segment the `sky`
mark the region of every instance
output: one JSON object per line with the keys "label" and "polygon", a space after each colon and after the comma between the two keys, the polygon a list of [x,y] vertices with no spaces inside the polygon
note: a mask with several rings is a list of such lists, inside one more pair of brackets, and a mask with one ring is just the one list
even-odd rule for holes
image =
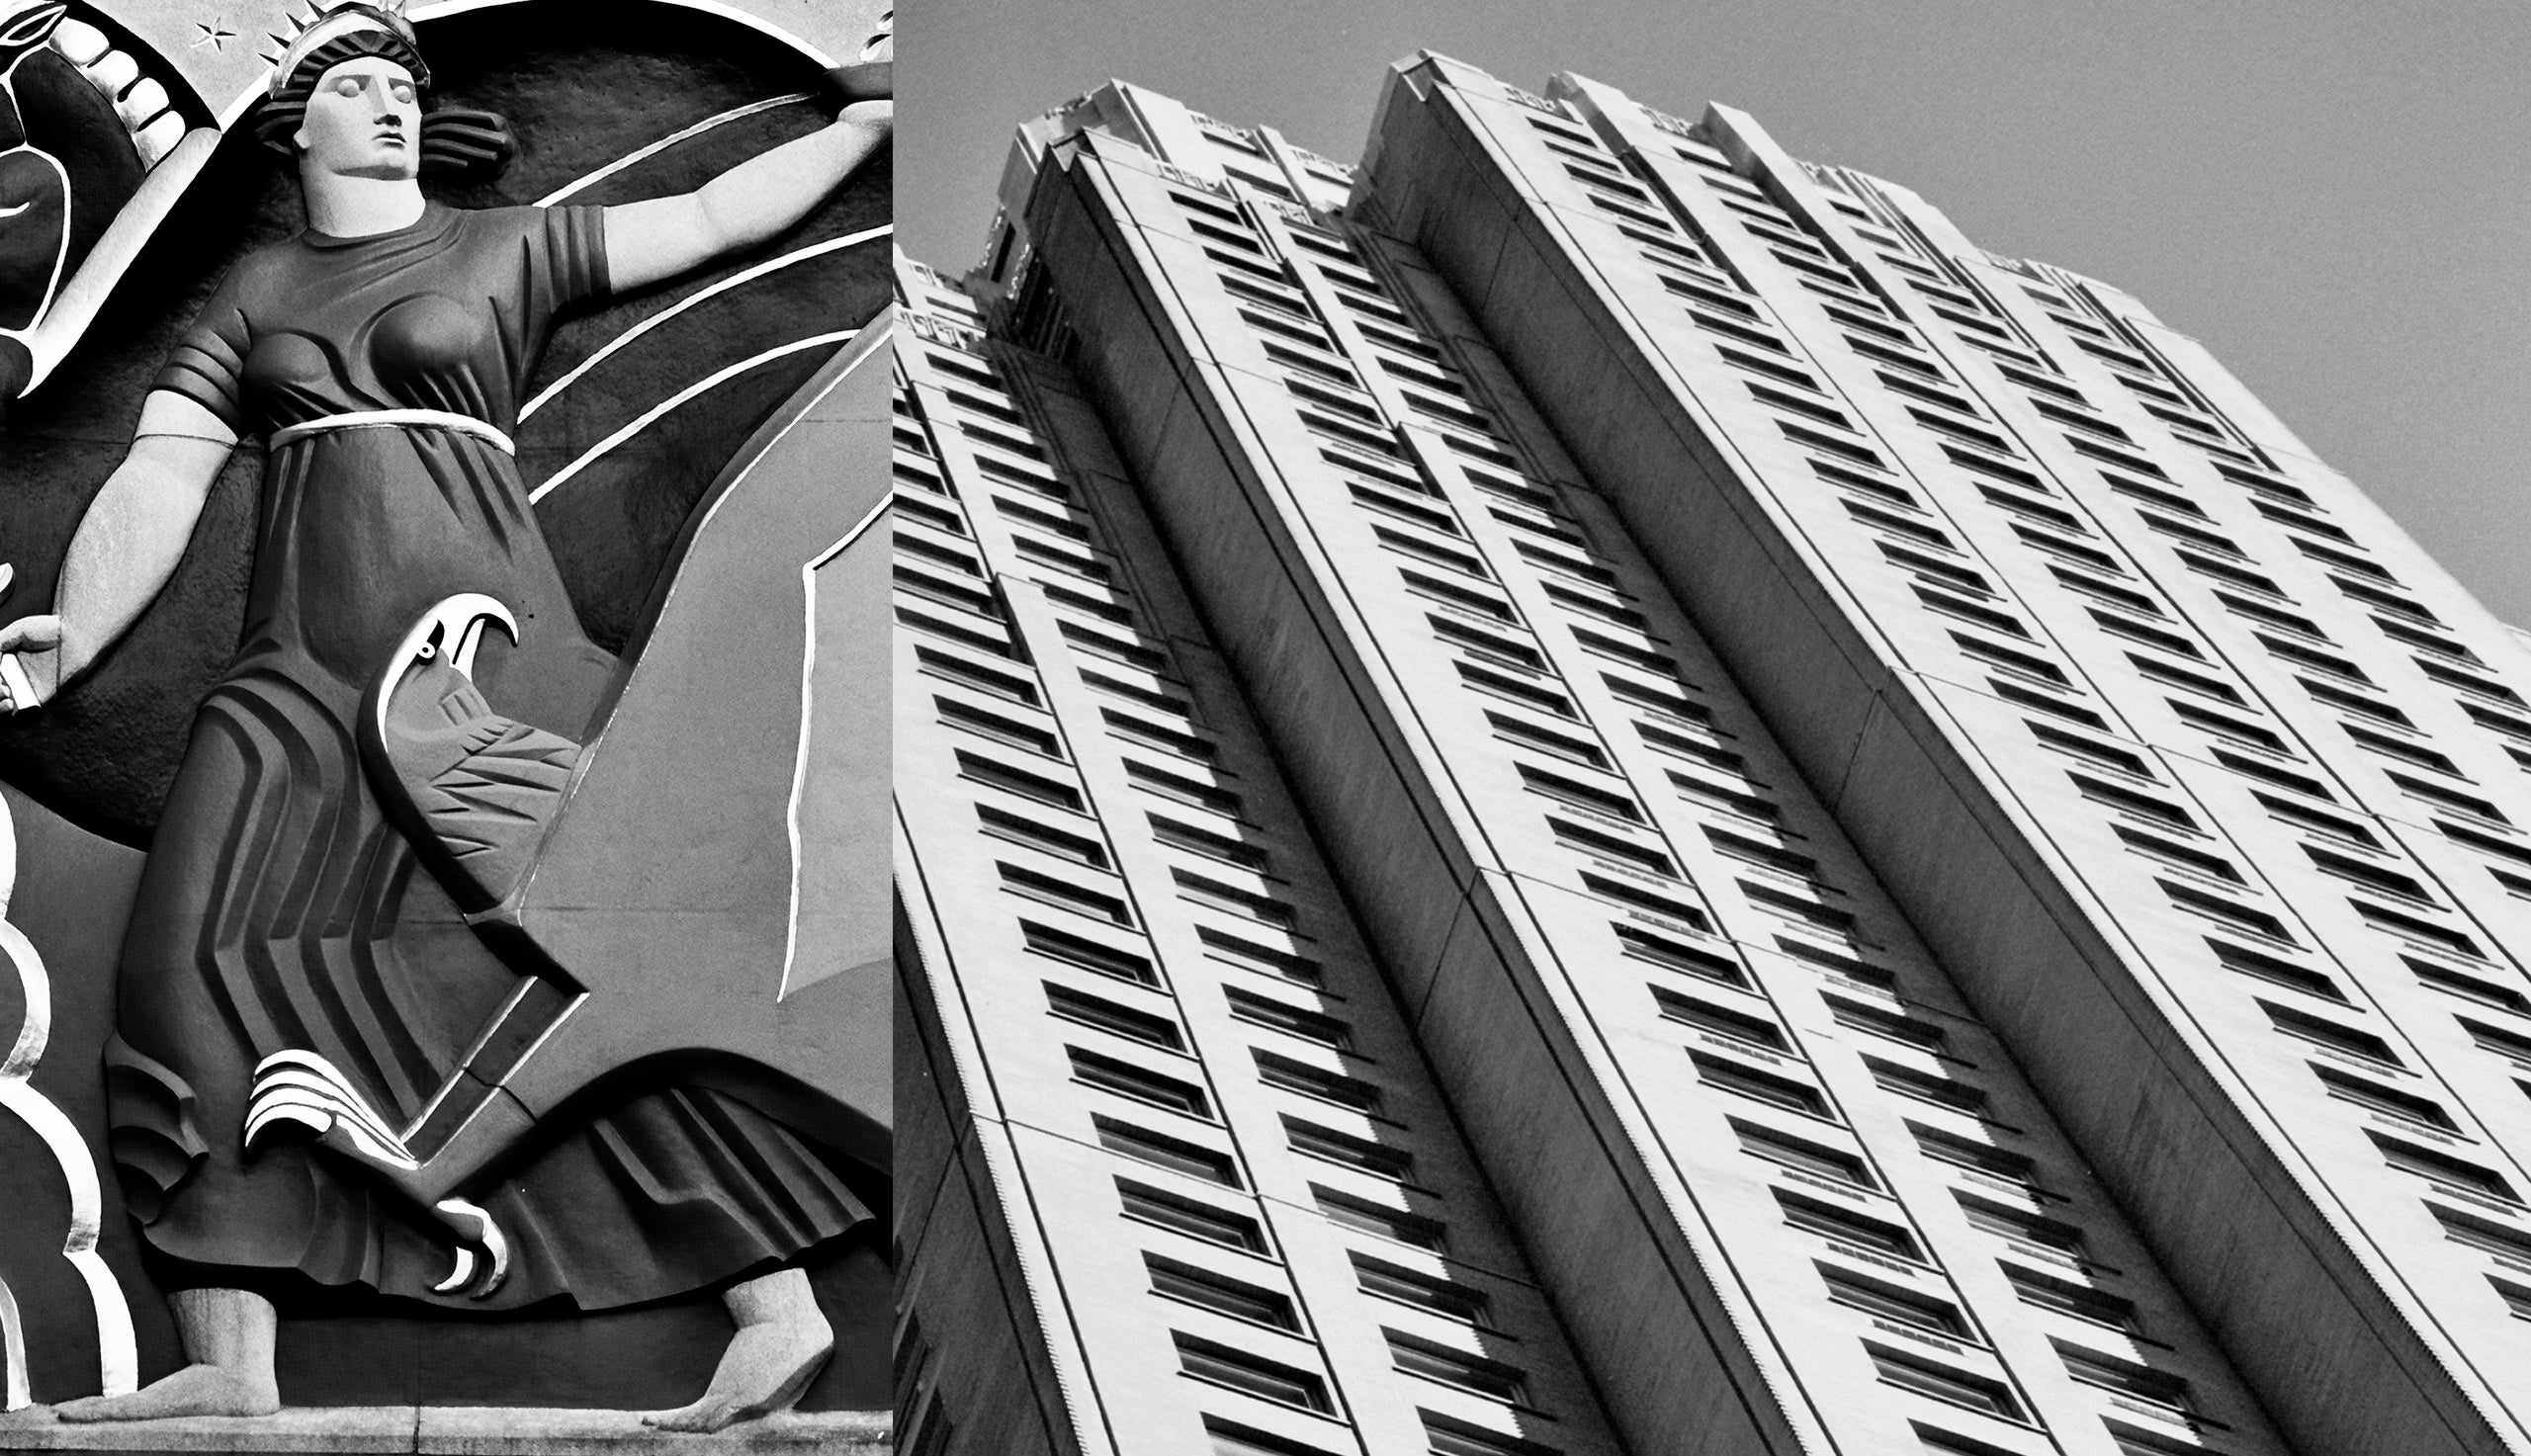
{"label": "sky", "polygon": [[2518,0],[2093,0],[2084,6],[1956,0],[912,0],[900,22],[899,232],[907,253],[955,273],[977,261],[1013,126],[1112,77],[1144,84],[1229,122],[1271,125],[1296,143],[1343,161],[1357,158],[1387,64],[1427,47],[1533,89],[1569,69],[1690,118],[1715,100],[1750,113],[1796,157],[1852,166],[1914,188],[1989,251],[2047,261],[2122,286],[2173,327],[2199,339],[2329,463],[2349,475],[2499,617],[2531,628],[2531,7]]}

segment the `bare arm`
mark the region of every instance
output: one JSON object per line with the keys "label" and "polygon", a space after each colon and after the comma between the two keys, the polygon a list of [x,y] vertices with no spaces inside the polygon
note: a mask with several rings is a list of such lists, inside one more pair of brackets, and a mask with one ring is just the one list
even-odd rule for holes
{"label": "bare arm", "polygon": [[235,437],[209,409],[181,395],[161,390],[147,396],[131,450],[89,506],[68,548],[57,583],[54,614],[26,617],[0,628],[0,713],[23,711],[47,701],[132,626],[171,577],[185,550],[214,482],[235,444]]}
{"label": "bare arm", "polygon": [[824,129],[775,147],[721,174],[693,193],[607,208],[605,221],[606,253],[610,288],[619,291],[633,290],[691,269],[725,253],[754,246],[795,225],[889,139],[893,126],[892,102],[855,102]]}

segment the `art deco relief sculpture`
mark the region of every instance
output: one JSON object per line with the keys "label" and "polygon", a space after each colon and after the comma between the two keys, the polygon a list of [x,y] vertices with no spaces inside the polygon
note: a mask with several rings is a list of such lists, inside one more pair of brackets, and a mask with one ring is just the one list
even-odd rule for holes
{"label": "art deco relief sculpture", "polygon": [[[63,1404],[65,1421],[273,1412],[275,1304],[305,1288],[358,1288],[455,1311],[606,1310],[719,1286],[738,1331],[706,1395],[656,1423],[704,1430],[786,1406],[820,1369],[829,1330],[795,1259],[872,1214],[834,1163],[867,1129],[818,1094],[824,1045],[784,1022],[792,973],[757,996],[708,988],[733,932],[706,914],[629,926],[584,889],[625,855],[622,758],[647,740],[621,721],[660,715],[639,665],[644,632],[692,632],[660,591],[622,661],[589,640],[538,518],[513,439],[557,319],[783,234],[888,142],[889,102],[851,101],[829,126],[734,165],[695,192],[630,203],[465,209],[425,200],[419,177],[497,169],[513,146],[497,116],[429,104],[433,76],[401,8],[351,1],[317,11],[286,43],[252,127],[297,168],[307,228],[235,264],[149,386],[129,454],[88,505],[64,556],[49,610],[0,625],[0,715],[39,715],[133,626],[176,569],[220,471],[243,436],[267,451],[243,631],[235,657],[202,704],[152,841],[121,956],[118,1028],[106,1054],[115,1170],[171,1298],[188,1364],[142,1389]],[[57,285],[71,215],[61,169],[24,147],[0,151],[0,348],[40,317]],[[0,46],[41,42],[62,12],[23,10]],[[873,88],[867,67],[834,78],[837,102]]]}

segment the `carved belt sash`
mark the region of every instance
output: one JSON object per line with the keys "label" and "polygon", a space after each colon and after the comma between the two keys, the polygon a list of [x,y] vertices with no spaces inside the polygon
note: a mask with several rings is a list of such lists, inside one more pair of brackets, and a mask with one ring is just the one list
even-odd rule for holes
{"label": "carved belt sash", "polygon": [[486,442],[505,455],[515,456],[515,446],[508,435],[486,422],[463,414],[424,408],[397,408],[337,413],[278,428],[268,439],[268,448],[276,450],[295,441],[338,430],[373,428],[436,427],[470,435]]}

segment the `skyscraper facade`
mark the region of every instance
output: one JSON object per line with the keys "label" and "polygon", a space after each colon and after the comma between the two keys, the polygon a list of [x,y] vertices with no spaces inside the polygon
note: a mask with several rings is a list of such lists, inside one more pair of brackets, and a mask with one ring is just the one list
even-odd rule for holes
{"label": "skyscraper facade", "polygon": [[[2193,341],[2109,285],[1980,251],[1905,188],[1786,156],[1751,119],[1718,107],[1692,124],[1573,76],[1538,97],[1431,54],[1392,72],[1358,172],[1117,85],[1022,128],[986,264],[958,291],[911,267],[909,350],[900,582],[900,859],[924,1142],[947,1174],[906,1194],[908,1442],[947,1449],[1024,1412],[1051,1450],[1259,1451],[2525,1452],[2531,1415],[2531,1000],[2518,957],[2531,946],[2531,656]],[[1189,1289],[1153,1216],[1128,1183],[1249,1219],[1239,1299]],[[1055,988],[1109,954],[1148,1036],[1095,1044]],[[940,688],[955,633],[1008,690]],[[1461,1290],[1419,1299],[1382,1267]]]}

